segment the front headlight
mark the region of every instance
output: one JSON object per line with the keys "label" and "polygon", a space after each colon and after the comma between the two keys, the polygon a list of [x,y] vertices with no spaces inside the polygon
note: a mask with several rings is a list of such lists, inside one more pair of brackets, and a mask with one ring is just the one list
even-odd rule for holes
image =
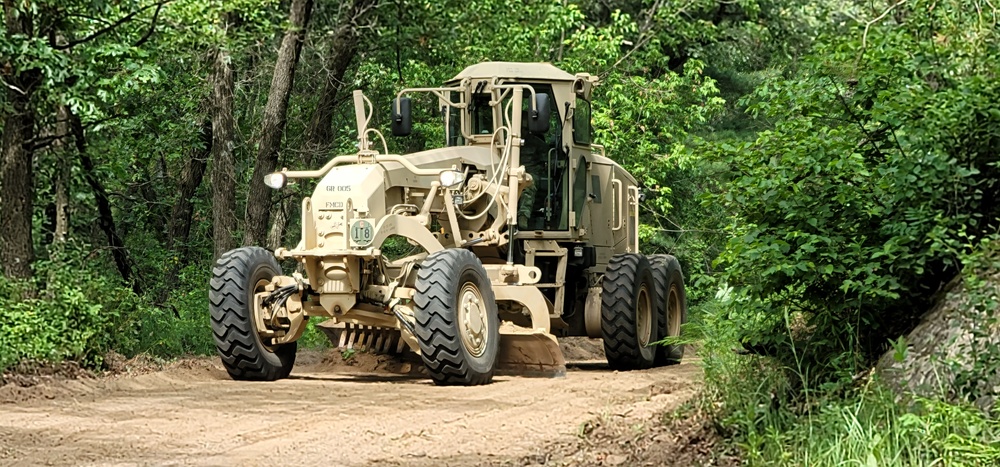
{"label": "front headlight", "polygon": [[276,190],[283,188],[285,186],[287,179],[284,173],[272,173],[264,176],[264,183],[269,187]]}
{"label": "front headlight", "polygon": [[451,170],[447,170],[440,173],[439,177],[442,187],[452,189],[450,188],[455,188],[461,184],[464,180],[464,173],[459,171]]}

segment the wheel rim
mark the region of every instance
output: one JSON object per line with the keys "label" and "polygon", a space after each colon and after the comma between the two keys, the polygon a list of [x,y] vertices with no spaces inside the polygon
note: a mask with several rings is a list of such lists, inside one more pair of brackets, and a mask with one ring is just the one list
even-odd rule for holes
{"label": "wheel rim", "polygon": [[669,290],[668,303],[668,335],[672,337],[677,337],[680,333],[681,319],[680,300],[678,288],[676,285],[672,285]]}
{"label": "wheel rim", "polygon": [[458,323],[463,345],[470,354],[476,357],[480,357],[484,355],[489,340],[486,307],[479,289],[474,283],[466,282],[460,289],[458,305]]}
{"label": "wheel rim", "polygon": [[649,345],[651,340],[652,322],[652,305],[647,287],[644,283],[640,288],[637,298],[636,311],[636,323],[640,347],[645,347]]}

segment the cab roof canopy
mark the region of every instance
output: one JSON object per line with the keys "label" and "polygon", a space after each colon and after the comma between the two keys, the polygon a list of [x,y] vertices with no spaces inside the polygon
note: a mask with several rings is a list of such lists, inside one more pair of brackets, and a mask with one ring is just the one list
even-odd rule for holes
{"label": "cab roof canopy", "polygon": [[494,62],[484,62],[467,67],[454,77],[451,81],[459,81],[466,78],[477,79],[487,79],[495,77],[503,79],[551,81],[575,81],[577,77],[562,70],[549,63]]}

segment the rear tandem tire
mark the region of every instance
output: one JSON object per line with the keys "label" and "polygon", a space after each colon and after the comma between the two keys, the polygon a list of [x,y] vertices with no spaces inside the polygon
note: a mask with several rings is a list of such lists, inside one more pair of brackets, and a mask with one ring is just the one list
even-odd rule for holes
{"label": "rear tandem tire", "polygon": [[601,333],[603,338],[606,357],[611,368],[617,370],[628,370],[649,368],[653,366],[656,350],[651,344],[658,340],[658,321],[655,314],[655,284],[649,262],[644,256],[636,254],[618,254],[611,258],[602,282]]}
{"label": "rear tandem tire", "polygon": [[244,247],[229,251],[217,260],[213,268],[209,292],[211,323],[217,350],[229,375],[236,380],[274,381],[288,376],[294,364],[297,346],[295,342],[277,346],[265,346],[260,339],[254,320],[254,295],[276,275],[282,271],[272,253],[260,247]]}
{"label": "rear tandem tire", "polygon": [[[656,299],[660,338],[671,337],[678,337],[680,333],[680,326],[687,322],[687,312],[686,297],[682,271],[678,260],[672,255],[659,254],[648,256],[653,272],[654,280],[656,284]],[[684,355],[684,344],[677,345],[660,345],[656,346],[655,366],[678,364]]]}
{"label": "rear tandem tire", "polygon": [[414,298],[415,330],[423,362],[436,385],[483,385],[491,382],[494,375],[499,347],[499,316],[496,302],[486,270],[476,255],[465,249],[446,249],[431,254],[421,263],[418,273]]}

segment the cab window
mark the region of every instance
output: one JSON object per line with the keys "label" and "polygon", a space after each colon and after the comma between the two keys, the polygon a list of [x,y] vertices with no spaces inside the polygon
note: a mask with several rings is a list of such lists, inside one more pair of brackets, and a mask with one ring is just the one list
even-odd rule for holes
{"label": "cab window", "polygon": [[591,114],[591,107],[589,102],[579,97],[576,102],[576,107],[573,114],[573,136],[575,144],[589,145],[592,141]]}
{"label": "cab window", "polygon": [[[448,131],[447,140],[447,146],[461,146],[466,144],[461,128],[462,120],[461,109],[449,105],[446,110],[447,112]],[[461,94],[456,92],[449,92],[451,103],[461,103]]]}
{"label": "cab window", "polygon": [[477,94],[473,96],[471,112],[472,118],[472,130],[474,135],[487,135],[492,134],[494,130],[493,113],[493,109],[489,104],[491,97],[489,94]]}

